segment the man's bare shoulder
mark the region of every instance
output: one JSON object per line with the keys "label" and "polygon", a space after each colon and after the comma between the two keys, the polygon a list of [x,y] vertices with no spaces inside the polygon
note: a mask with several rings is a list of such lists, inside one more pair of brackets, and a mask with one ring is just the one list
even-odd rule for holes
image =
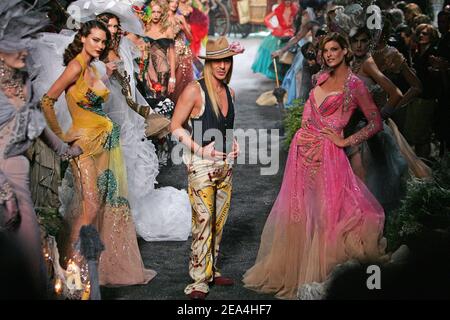
{"label": "man's bare shoulder", "polygon": [[193,81],[191,81],[185,88],[183,92],[183,95],[186,95],[192,97],[200,94],[200,87],[199,83],[195,80]]}
{"label": "man's bare shoulder", "polygon": [[235,98],[235,93],[234,88],[233,90],[230,86],[229,88],[230,92],[233,98]]}
{"label": "man's bare shoulder", "polygon": [[363,63],[363,68],[367,68],[372,69],[375,67],[376,67],[376,65],[375,61],[372,56],[369,56]]}
{"label": "man's bare shoulder", "polygon": [[374,57],[369,56],[364,62],[362,66],[362,70],[364,74],[368,76],[373,77],[380,74],[381,73],[373,58]]}

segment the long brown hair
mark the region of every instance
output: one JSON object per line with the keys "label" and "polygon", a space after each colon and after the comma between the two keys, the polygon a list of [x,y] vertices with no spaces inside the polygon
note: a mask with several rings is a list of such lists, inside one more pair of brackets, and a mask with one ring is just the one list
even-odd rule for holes
{"label": "long brown hair", "polygon": [[110,44],[109,49],[115,51],[116,55],[120,55],[118,53],[120,42],[122,36],[122,32],[120,24],[120,18],[115,15],[111,13],[107,12],[99,14],[96,18],[96,19],[102,22],[107,26],[108,26],[109,20],[114,19],[116,19],[118,23],[119,27],[118,31],[114,36],[112,35],[111,43]]}
{"label": "long brown hair", "polygon": [[75,36],[74,40],[72,42],[65,50],[63,57],[63,63],[66,67],[70,62],[72,60],[81,52],[83,48],[83,44],[81,40],[82,37],[87,37],[91,32],[91,30],[97,28],[105,32],[107,37],[105,49],[104,49],[99,58],[99,60],[103,60],[107,57],[111,40],[111,35],[106,25],[102,22],[95,20],[91,20],[82,24],[81,28]]}
{"label": "long brown hair", "polygon": [[346,38],[340,34],[336,32],[333,32],[328,34],[324,37],[320,43],[320,49],[322,53],[322,58],[324,62],[326,60],[324,59],[323,58],[323,54],[325,46],[325,44],[331,41],[333,41],[337,42],[342,49],[347,49],[347,54],[345,55],[345,59],[344,59],[347,65],[349,64],[352,59],[353,55],[348,42]]}

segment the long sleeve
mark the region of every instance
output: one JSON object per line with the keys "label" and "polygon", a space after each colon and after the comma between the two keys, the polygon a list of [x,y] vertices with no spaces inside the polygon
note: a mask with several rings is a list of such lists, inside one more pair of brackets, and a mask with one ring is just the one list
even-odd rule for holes
{"label": "long sleeve", "polygon": [[70,146],[66,143],[61,140],[53,131],[48,128],[45,128],[40,136],[41,140],[51,149],[59,156],[66,160],[79,156],[83,151],[79,146],[75,145]]}
{"label": "long sleeve", "polygon": [[42,141],[59,156],[61,156],[65,155],[69,147],[66,143],[65,143],[52,131],[48,128],[46,127],[43,131],[41,135],[39,136]]}
{"label": "long sleeve", "polygon": [[58,122],[54,108],[54,105],[56,101],[57,100],[50,97],[45,94],[41,100],[41,108],[45,118],[50,128],[58,137],[62,139],[63,137],[63,133],[61,128]]}
{"label": "long sleeve", "polygon": [[377,107],[374,102],[370,93],[362,81],[358,81],[353,91],[353,96],[357,105],[358,105],[368,122],[366,126],[361,129],[357,132],[347,138],[346,141],[348,146],[352,146],[357,145],[373,136],[373,135],[382,130],[382,121],[381,116]]}

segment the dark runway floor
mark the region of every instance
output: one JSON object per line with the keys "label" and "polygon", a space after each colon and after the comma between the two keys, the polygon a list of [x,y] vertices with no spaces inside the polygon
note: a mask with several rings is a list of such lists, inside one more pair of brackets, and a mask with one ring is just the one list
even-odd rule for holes
{"label": "dark runway floor", "polygon": [[[247,269],[253,265],[258,251],[260,236],[267,216],[275,199],[281,183],[286,154],[280,141],[280,150],[274,150],[280,155],[280,167],[275,175],[261,175],[260,170],[263,165],[257,164],[237,165],[234,169],[232,202],[228,220],[225,226],[221,248],[219,264],[224,275],[235,279],[236,283],[233,287],[212,287],[206,299],[234,299],[241,300],[274,299],[271,295],[259,294],[244,288],[241,281],[242,276]],[[139,243],[145,266],[157,271],[158,275],[147,285],[116,288],[102,288],[103,299],[131,299],[135,300],[148,299],[162,300],[169,299],[186,299],[183,289],[191,280],[188,274],[188,263],[191,239],[185,242],[146,242],[140,239]],[[251,65],[261,39],[256,37],[239,41],[247,48],[243,55],[235,56],[233,77],[230,86],[236,91],[236,110],[235,129],[272,129],[277,126],[278,116],[277,108],[271,107],[261,107],[256,105],[255,101],[262,92],[274,89],[275,82],[251,71]],[[162,168],[158,178],[159,186],[173,186],[177,188],[187,188],[187,177],[185,169],[182,165]]]}

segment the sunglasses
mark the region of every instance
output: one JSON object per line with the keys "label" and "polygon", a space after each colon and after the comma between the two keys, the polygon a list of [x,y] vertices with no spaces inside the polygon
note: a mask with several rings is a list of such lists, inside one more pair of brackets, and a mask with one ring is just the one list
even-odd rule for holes
{"label": "sunglasses", "polygon": [[421,31],[419,34],[419,35],[428,36],[431,34],[429,32]]}

